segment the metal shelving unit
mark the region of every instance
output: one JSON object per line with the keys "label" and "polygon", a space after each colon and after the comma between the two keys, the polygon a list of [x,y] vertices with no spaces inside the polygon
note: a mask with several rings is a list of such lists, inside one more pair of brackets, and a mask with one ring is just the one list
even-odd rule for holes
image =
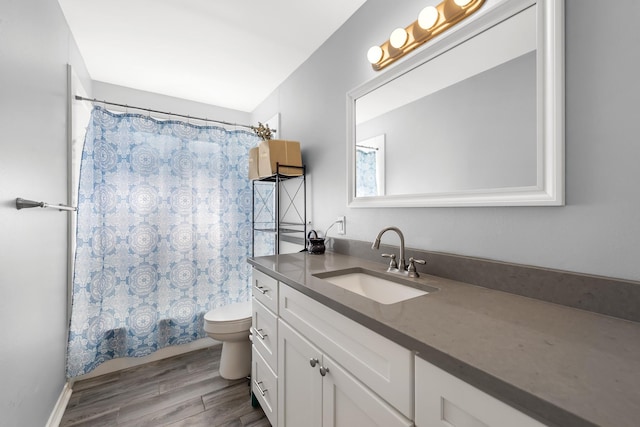
{"label": "metal shelving unit", "polygon": [[[306,209],[306,187],[305,166],[295,166],[276,164],[276,174],[252,181],[253,196],[252,235],[252,256],[270,255],[261,250],[256,253],[256,244],[264,244],[268,239],[273,239],[273,248],[276,254],[280,253],[280,240],[299,241],[301,245],[305,246],[307,232]],[[287,175],[279,172],[285,168],[301,170],[301,175]]]}

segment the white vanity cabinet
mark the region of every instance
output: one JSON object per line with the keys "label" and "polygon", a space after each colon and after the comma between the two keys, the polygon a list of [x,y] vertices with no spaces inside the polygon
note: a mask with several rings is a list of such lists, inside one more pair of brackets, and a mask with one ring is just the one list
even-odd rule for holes
{"label": "white vanity cabinet", "polygon": [[253,268],[252,277],[252,291],[253,295],[252,304],[252,325],[251,329],[252,339],[252,370],[251,374],[253,394],[260,404],[270,422],[275,427],[278,423],[277,403],[278,391],[277,361],[278,357],[278,332],[277,325],[278,303],[278,281],[271,277]]}
{"label": "white vanity cabinet", "polygon": [[415,366],[416,373],[415,386],[416,427],[545,427],[545,425],[433,365],[420,358],[416,357]]}
{"label": "white vanity cabinet", "polygon": [[280,356],[279,373],[279,426],[286,427],[306,426],[313,427],[356,426],[407,427],[413,424],[350,374],[327,355],[280,319],[279,328],[279,352]]}
{"label": "white vanity cabinet", "polygon": [[252,389],[273,427],[328,427],[341,425],[394,427],[398,426],[437,427],[546,427],[536,420],[418,357],[414,353],[266,274],[253,269],[253,344]]}
{"label": "white vanity cabinet", "polygon": [[347,318],[284,284],[279,285],[278,361],[279,383],[278,389],[279,427],[352,425],[383,426],[412,426],[413,408],[413,354],[408,350]]}

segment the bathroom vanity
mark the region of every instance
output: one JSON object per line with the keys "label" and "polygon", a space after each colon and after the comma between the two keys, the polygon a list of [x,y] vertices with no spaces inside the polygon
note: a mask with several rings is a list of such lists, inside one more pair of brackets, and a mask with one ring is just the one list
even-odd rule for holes
{"label": "bathroom vanity", "polygon": [[416,279],[402,278],[402,282],[426,293],[387,305],[329,282],[326,277],[340,271],[368,271],[395,281],[383,264],[335,253],[317,255],[300,253],[252,258],[254,294],[252,390],[273,426],[320,426],[339,425],[495,427],[584,426],[636,426],[640,415],[640,324],[424,274]]}

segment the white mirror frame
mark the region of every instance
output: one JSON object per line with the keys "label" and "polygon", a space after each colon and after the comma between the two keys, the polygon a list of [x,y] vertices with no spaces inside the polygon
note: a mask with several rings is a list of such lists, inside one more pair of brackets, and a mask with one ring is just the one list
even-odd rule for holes
{"label": "white mirror frame", "polygon": [[[464,206],[557,206],[564,205],[564,150],[564,0],[498,0],[493,2],[487,1],[488,11],[478,11],[477,17],[461,24],[426,46],[417,54],[402,61],[376,77],[351,91],[347,95],[347,200],[349,207],[441,207]],[[447,193],[434,193],[384,196],[355,197],[355,150],[356,138],[355,111],[357,99],[417,67],[499,22],[532,5],[537,5],[537,126],[537,177],[535,186],[506,188]]]}

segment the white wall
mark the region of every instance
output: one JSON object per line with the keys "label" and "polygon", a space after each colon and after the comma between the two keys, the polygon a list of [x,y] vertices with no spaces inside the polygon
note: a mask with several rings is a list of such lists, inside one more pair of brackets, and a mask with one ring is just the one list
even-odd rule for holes
{"label": "white wall", "polygon": [[46,423],[65,383],[67,268],[67,214],[56,210],[35,208],[19,211],[15,209],[15,198],[20,197],[53,203],[67,203],[67,143],[66,136],[67,116],[67,63],[71,63],[89,88],[89,78],[56,0],[0,1],[0,184],[0,376],[2,383],[0,390],[0,423],[4,426],[41,426]]}
{"label": "white wall", "polygon": [[[218,120],[230,123],[251,125],[249,113],[172,97],[101,82],[93,81],[93,98],[128,105],[195,117]],[[148,114],[138,110],[106,105],[108,109],[115,111],[126,111],[134,113]],[[174,119],[188,121],[187,118],[151,113],[152,117],[163,119]],[[203,125],[206,123],[193,119],[192,124]],[[228,129],[233,130],[235,126],[224,126]],[[205,122],[209,125],[219,125],[212,122]],[[238,127],[239,130],[250,130],[245,128]]]}
{"label": "white wall", "polygon": [[[566,207],[348,209],[346,205],[346,93],[376,75],[366,60],[367,48],[384,41],[395,27],[410,24],[424,5],[423,0],[408,0],[393,3],[383,0],[369,0],[333,36],[254,111],[254,117],[264,117],[281,112],[282,138],[301,140],[304,162],[308,165],[311,214],[315,227],[323,229],[339,215],[347,215],[347,238],[370,241],[384,225],[397,225],[404,231],[407,247],[459,254],[640,281],[640,200],[638,186],[640,182],[640,156],[638,102],[640,90],[637,80],[640,69],[640,34],[637,30],[640,2],[625,0],[613,3],[605,9],[596,1],[566,0]],[[392,237],[385,237],[390,244],[398,242]]]}

